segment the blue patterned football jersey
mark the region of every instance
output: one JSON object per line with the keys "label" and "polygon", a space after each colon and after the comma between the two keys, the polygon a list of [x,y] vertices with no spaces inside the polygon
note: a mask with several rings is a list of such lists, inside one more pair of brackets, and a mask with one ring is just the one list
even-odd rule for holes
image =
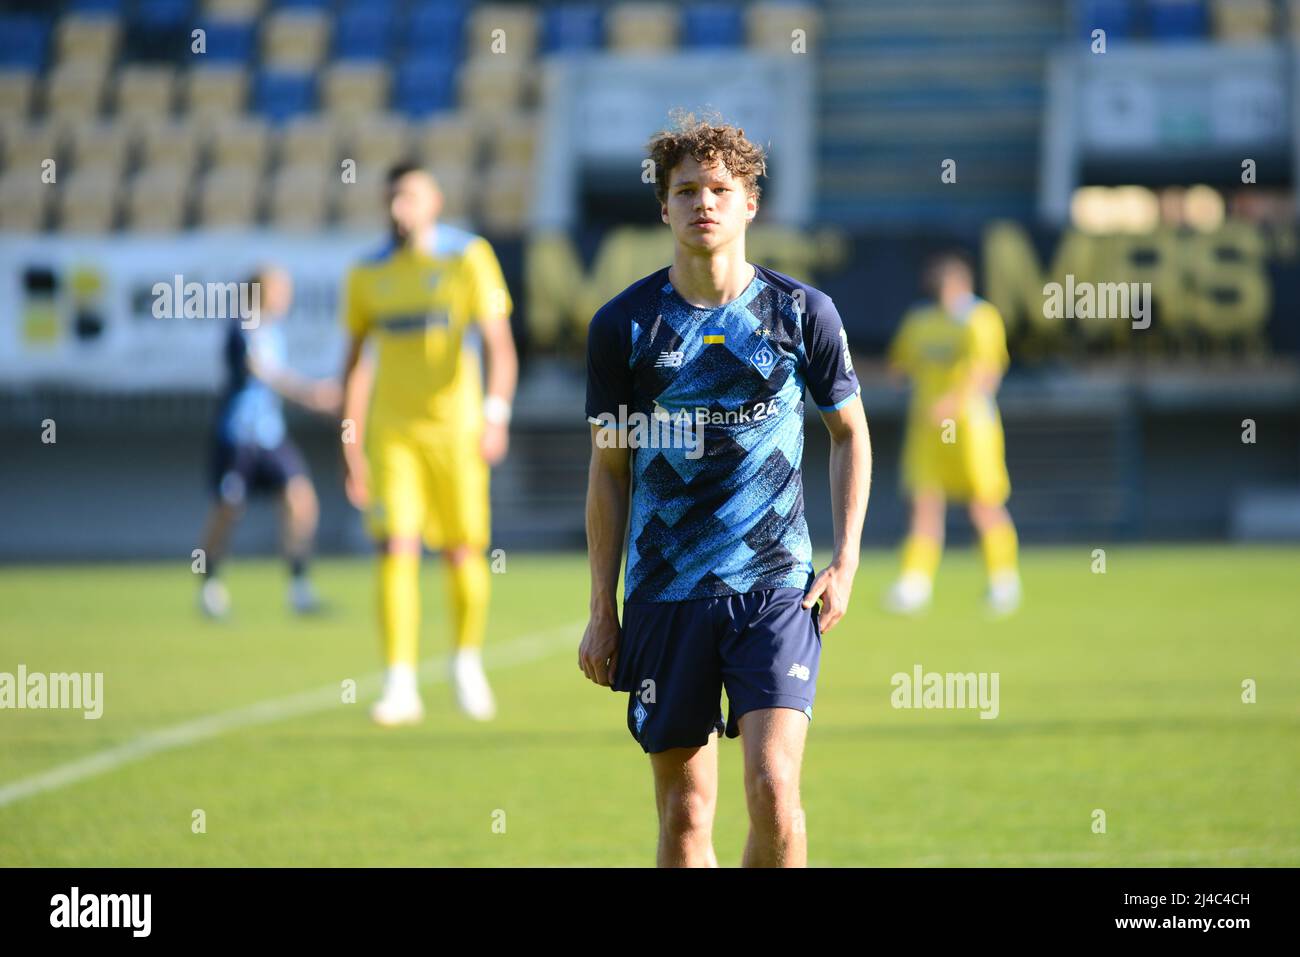
{"label": "blue patterned football jersey", "polygon": [[589,329],[586,409],[589,422],[618,427],[620,439],[631,445],[633,482],[624,593],[627,602],[678,601],[786,587],[808,588],[814,575],[804,507],[801,470],[805,388],[822,411],[838,409],[860,394],[840,316],[826,294],[789,277],[755,265],[755,277],[738,298],[716,309],[699,309],[686,302],[669,283],[667,267],[633,284],[595,313]]}

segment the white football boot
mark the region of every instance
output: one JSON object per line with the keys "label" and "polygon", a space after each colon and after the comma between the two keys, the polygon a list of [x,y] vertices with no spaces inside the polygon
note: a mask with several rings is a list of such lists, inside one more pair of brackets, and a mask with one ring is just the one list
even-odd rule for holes
{"label": "white football boot", "polygon": [[929,605],[932,595],[932,583],[930,579],[922,575],[912,573],[903,575],[887,592],[884,603],[887,610],[893,613],[903,615],[912,615],[921,612]]}
{"label": "white football boot", "polygon": [[1020,579],[1018,573],[1012,571],[1000,573],[990,580],[987,596],[988,611],[995,617],[1005,617],[1014,613],[1020,606],[1022,594]]}
{"label": "white football boot", "polygon": [[199,593],[199,603],[201,611],[209,618],[222,619],[228,615],[231,603],[229,593],[223,582],[216,578],[210,577],[204,580]]}
{"label": "white football boot", "polygon": [[406,664],[389,667],[385,680],[383,693],[380,699],[372,708],[370,713],[372,721],[380,726],[393,727],[418,723],[424,718],[424,708],[418,690],[415,670]]}
{"label": "white football boot", "polygon": [[453,654],[451,662],[451,677],[459,706],[464,713],[475,720],[488,721],[494,718],[496,713],[495,701],[483,668],[479,649],[460,649]]}

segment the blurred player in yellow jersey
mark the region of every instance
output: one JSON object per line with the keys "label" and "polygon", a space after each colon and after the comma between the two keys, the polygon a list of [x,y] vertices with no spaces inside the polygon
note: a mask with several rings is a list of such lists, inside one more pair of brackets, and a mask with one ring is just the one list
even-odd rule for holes
{"label": "blurred player in yellow jersey", "polygon": [[924,278],[934,303],[913,308],[904,318],[888,353],[891,369],[910,378],[912,390],[903,449],[902,486],[912,501],[911,527],[903,547],[901,575],[886,597],[887,606],[898,613],[914,613],[928,604],[943,545],[947,500],[968,503],[970,517],[979,533],[989,580],[988,605],[994,614],[1007,614],[1019,607],[1020,593],[1017,534],[1005,506],[1011,488],[1005,462],[1003,429],[994,396],[1009,362],[1003,319],[992,305],[973,294],[973,269],[961,253],[945,253],[930,261]]}
{"label": "blurred player in yellow jersey", "polygon": [[[344,294],[344,318],[350,338],[345,366],[343,447],[349,500],[364,513],[378,548],[378,611],[387,669],[383,695],[370,714],[379,725],[413,724],[424,716],[416,681],[420,608],[418,573],[422,542],[446,557],[454,645],[451,677],[461,709],[476,719],[489,720],[496,708],[481,662],[491,578],[485,554],[489,541],[488,468],[504,459],[508,445],[508,424],[517,376],[517,360],[509,322],[511,302],[497,259],[484,238],[437,222],[443,198],[431,173],[406,162],[390,170],[387,189],[392,236],[383,248],[351,269]],[[476,340],[486,352],[487,388],[484,394]]]}

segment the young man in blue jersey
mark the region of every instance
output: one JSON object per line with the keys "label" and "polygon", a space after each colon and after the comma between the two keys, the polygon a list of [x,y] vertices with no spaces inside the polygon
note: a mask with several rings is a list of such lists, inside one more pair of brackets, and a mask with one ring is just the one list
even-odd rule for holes
{"label": "young man in blue jersey", "polygon": [[[593,443],[587,498],[587,531],[592,580],[589,621],[579,651],[579,666],[591,681],[628,694],[627,728],[651,758],[660,828],[657,857],[660,866],[717,866],[710,834],[717,797],[717,735],[742,738],[750,829],[742,861],[747,866],[804,866],[807,854],[798,780],[818,673],[822,637],[845,614],[856,570],[870,484],[871,457],[867,425],[840,317],[830,299],[809,285],[745,261],[745,231],[757,211],[765,155],[736,128],[684,117],[649,143],[661,216],[676,240],[672,264],[635,283],[600,309],[589,326],[587,404]],[[830,469],[835,539],[831,564],[815,574],[804,511],[801,471],[805,388],[811,394],[831,435]],[[625,535],[628,548],[621,627],[616,599]],[[725,688],[730,712],[724,722],[719,700]]]}
{"label": "young man in blue jersey", "polygon": [[215,423],[210,478],[214,500],[204,536],[206,567],[199,597],[200,609],[210,617],[225,617],[230,607],[230,596],[219,575],[231,532],[251,494],[274,494],[281,504],[283,552],[290,569],[290,605],[298,613],[314,612],[320,604],[306,572],[318,516],[318,500],[302,456],[287,434],[282,402],[285,398],[320,414],[337,414],[341,405],[341,389],[332,381],[313,381],[297,375],[288,366],[281,319],[288,313],[292,298],[292,282],[286,271],[264,266],[249,280],[258,284],[258,323],[246,330],[237,318],[229,323],[223,346],[226,380]]}

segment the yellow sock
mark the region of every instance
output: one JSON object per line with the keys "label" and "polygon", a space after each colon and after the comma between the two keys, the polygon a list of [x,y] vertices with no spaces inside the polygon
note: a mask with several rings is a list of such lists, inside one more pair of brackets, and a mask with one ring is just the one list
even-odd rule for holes
{"label": "yellow sock", "polygon": [[903,545],[901,574],[905,577],[910,575],[921,576],[930,581],[933,580],[941,556],[941,544],[932,537],[912,534],[908,536]]}
{"label": "yellow sock", "polygon": [[386,664],[390,667],[401,664],[414,668],[418,660],[418,640],[420,609],[419,592],[419,554],[382,554],[379,560],[378,593],[379,620]]}
{"label": "yellow sock", "polygon": [[486,557],[481,552],[472,552],[456,565],[448,564],[448,580],[453,614],[454,644],[456,649],[481,648],[485,636],[491,574]]}
{"label": "yellow sock", "polygon": [[1018,564],[1018,539],[1014,525],[1009,520],[991,528],[981,535],[981,545],[988,574],[991,579],[1006,573],[1016,573]]}

